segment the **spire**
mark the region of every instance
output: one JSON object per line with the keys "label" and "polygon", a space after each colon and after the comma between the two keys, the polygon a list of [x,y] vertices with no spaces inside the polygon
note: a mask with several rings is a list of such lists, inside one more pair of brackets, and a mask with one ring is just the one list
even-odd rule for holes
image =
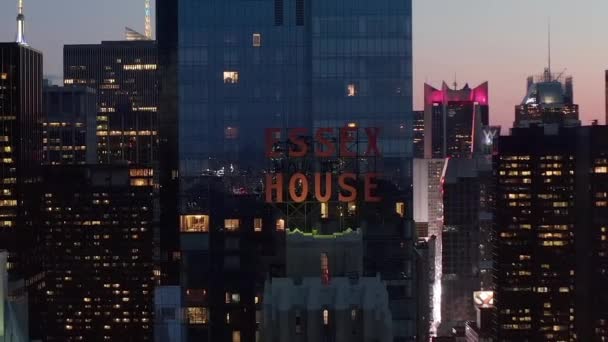
{"label": "spire", "polygon": [[152,35],[151,14],[151,5],[150,0],[143,0],[145,1],[144,5],[145,9],[145,37],[150,40],[152,40]]}
{"label": "spire", "polygon": [[25,39],[25,18],[23,12],[23,0],[18,0],[18,5],[17,26],[17,32],[16,41],[18,44],[27,45],[27,43]]}
{"label": "spire", "polygon": [[548,67],[549,75],[551,72],[551,20],[549,17],[548,22]]}

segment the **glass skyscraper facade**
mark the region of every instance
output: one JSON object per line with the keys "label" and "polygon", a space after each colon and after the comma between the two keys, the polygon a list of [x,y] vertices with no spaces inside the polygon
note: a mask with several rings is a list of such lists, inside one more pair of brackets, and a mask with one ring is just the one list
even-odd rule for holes
{"label": "glass skyscraper facade", "polygon": [[[298,228],[281,219],[284,211],[264,202],[264,178],[270,163],[265,153],[265,133],[268,128],[279,128],[285,141],[288,129],[302,128],[309,139],[320,128],[340,129],[346,127],[379,128],[377,144],[381,153],[371,166],[359,161],[354,167],[380,174],[379,189],[385,202],[378,204],[357,203],[358,224],[364,231],[364,273],[375,276],[378,272],[387,283],[396,341],[409,341],[415,336],[415,301],[413,297],[411,198],[412,157],[413,151],[411,21],[411,1],[394,0],[364,1],[273,0],[237,1],[157,0],[159,38],[160,104],[161,206],[178,203],[172,215],[166,211],[161,217],[161,260],[164,266],[161,277],[166,285],[179,283],[184,288],[189,335],[219,341],[254,341],[256,319],[236,312],[256,312],[263,300],[259,295],[265,275],[282,276],[284,272],[284,230]],[[357,149],[364,152],[373,147],[368,140],[357,141]],[[181,274],[174,274],[169,264],[180,264]],[[325,217],[317,211],[314,223]],[[340,225],[332,231],[348,228]]]}

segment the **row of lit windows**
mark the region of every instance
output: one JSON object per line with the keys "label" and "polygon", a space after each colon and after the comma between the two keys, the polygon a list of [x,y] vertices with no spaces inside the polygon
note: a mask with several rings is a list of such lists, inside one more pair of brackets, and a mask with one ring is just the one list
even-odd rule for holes
{"label": "row of lit windows", "polygon": [[145,130],[139,131],[118,131],[114,130],[109,132],[103,131],[99,131],[95,134],[98,136],[108,136],[106,135],[115,136],[119,136],[123,135],[128,136],[144,136],[157,135],[156,131]]}
{"label": "row of lit windows", "polygon": [[[210,222],[209,215],[182,215],[180,218],[180,232],[193,233],[209,232]],[[238,231],[241,226],[241,219],[224,219],[224,229],[231,231]],[[254,218],[254,232],[262,232],[262,218]],[[282,219],[277,219],[275,226],[276,230],[281,231],[285,231],[285,221]]]}
{"label": "row of lit windows", "polygon": [[155,70],[157,69],[157,65],[155,64],[124,64],[123,66],[123,70]]}

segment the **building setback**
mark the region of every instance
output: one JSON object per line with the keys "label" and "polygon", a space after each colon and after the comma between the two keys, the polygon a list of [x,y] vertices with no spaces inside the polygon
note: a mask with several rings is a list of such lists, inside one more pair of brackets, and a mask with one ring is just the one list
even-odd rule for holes
{"label": "building setback", "polygon": [[43,125],[43,138],[44,164],[55,165],[82,164],[92,164],[97,163],[97,141],[96,133],[97,113],[96,94],[92,88],[73,86],[69,87],[45,86],[43,90],[43,103],[45,118]]}
{"label": "building setback", "polygon": [[606,241],[608,222],[607,202],[608,146],[606,139],[608,128],[604,126],[557,128],[548,126],[513,129],[512,135],[500,138],[498,155],[494,158],[497,192],[496,201],[494,269],[497,314],[496,337],[502,341],[542,340],[549,341],[567,340],[576,338],[586,342],[608,338],[606,306],[608,299],[603,290],[608,284],[608,245]]}
{"label": "building setback", "polygon": [[98,161],[105,164],[123,161],[140,165],[150,165],[156,160],[158,132],[158,100],[157,77],[158,70],[156,41],[105,41],[100,44],[72,45],[64,45],[64,86],[74,85],[87,86],[96,90],[98,111],[97,120],[97,129]]}
{"label": "building setback", "polygon": [[532,125],[551,124],[566,126],[579,126],[579,106],[574,103],[573,90],[573,81],[572,77],[568,77],[562,78],[562,75],[553,74],[549,68],[546,68],[541,76],[530,76],[527,80],[527,85],[526,94],[520,105],[515,106],[515,118],[514,127],[528,127]]}

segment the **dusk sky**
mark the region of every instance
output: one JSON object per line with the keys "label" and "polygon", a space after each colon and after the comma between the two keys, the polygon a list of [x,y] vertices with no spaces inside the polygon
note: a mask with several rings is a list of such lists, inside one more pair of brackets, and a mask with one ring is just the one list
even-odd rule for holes
{"label": "dusk sky", "polygon": [[[493,123],[508,127],[512,126],[514,107],[524,97],[526,77],[531,74],[540,74],[547,63],[547,23],[550,16],[552,24],[553,71],[560,72],[567,68],[566,74],[574,77],[575,102],[580,104],[583,123],[589,123],[592,118],[604,119],[604,71],[608,66],[608,0],[414,0],[414,97],[415,109],[422,109],[422,87],[425,81],[439,88],[443,79],[453,84],[455,75],[460,86],[467,82],[472,86],[487,80],[490,85],[490,116]],[[61,77],[62,45],[74,43],[97,43],[103,40],[121,40],[125,25],[143,31],[143,0],[25,0],[26,36],[30,44],[44,53],[46,75]],[[16,0],[0,0],[0,41],[13,41],[15,34]]]}

